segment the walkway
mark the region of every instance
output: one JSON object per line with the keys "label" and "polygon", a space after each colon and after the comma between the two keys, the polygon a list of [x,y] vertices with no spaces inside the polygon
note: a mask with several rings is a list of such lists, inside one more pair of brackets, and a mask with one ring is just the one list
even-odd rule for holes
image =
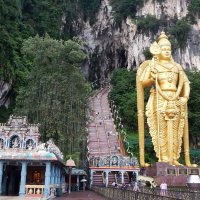
{"label": "walkway", "polygon": [[0,196],[0,200],[44,200],[47,198],[35,197],[28,197],[14,196]]}
{"label": "walkway", "polygon": [[[51,200],[105,200],[105,198],[91,191],[80,191],[78,192],[71,192],[70,194],[66,193],[67,194],[62,195],[62,197],[57,197]],[[32,198],[34,197],[25,197],[25,198],[18,196],[0,196],[0,200],[42,200],[42,198],[36,197]]]}
{"label": "walkway", "polygon": [[66,194],[61,197],[54,198],[54,200],[105,200],[105,198],[93,192],[89,191],[81,191],[79,192],[73,192],[69,194]]}

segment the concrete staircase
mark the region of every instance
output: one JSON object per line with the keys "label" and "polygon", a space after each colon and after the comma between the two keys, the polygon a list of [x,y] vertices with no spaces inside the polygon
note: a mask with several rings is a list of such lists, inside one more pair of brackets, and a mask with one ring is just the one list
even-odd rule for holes
{"label": "concrete staircase", "polygon": [[91,98],[89,103],[90,111],[90,119],[88,125],[88,130],[89,134],[88,138],[89,144],[88,143],[89,149],[89,157],[96,156],[108,156],[113,154],[118,155],[120,155],[120,149],[119,147],[120,145],[118,141],[117,135],[113,121],[110,111],[108,100],[108,95],[109,89],[107,88],[103,88],[105,89],[100,90],[95,96]]}
{"label": "concrete staircase", "polygon": [[102,173],[96,172],[98,173],[93,174],[93,185],[96,186],[103,186],[103,178]]}

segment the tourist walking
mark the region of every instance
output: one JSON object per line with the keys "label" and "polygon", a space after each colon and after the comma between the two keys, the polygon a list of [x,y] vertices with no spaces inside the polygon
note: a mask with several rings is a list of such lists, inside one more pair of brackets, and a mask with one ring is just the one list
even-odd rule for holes
{"label": "tourist walking", "polygon": [[134,184],[133,191],[137,191],[140,192],[140,189],[138,185],[138,182],[135,182]]}
{"label": "tourist walking", "polygon": [[160,195],[162,196],[166,196],[167,194],[167,183],[164,182],[166,181],[163,181],[160,186]]}

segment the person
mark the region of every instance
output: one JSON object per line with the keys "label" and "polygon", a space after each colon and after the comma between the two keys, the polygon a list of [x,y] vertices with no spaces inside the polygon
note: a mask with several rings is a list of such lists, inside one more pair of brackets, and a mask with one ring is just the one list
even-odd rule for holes
{"label": "person", "polygon": [[137,180],[134,184],[133,191],[139,191],[140,193],[139,185],[138,187],[138,183]]}
{"label": "person", "polygon": [[115,187],[116,183],[114,182],[112,182],[111,186],[112,184],[112,187]]}
{"label": "person", "polygon": [[149,99],[146,105],[146,110],[147,122],[154,147],[155,152],[159,162],[165,162],[174,165],[182,165],[178,162],[180,155],[182,143],[182,138],[184,139],[185,157],[185,162],[187,166],[195,166],[190,164],[189,151],[188,126],[187,113],[187,102],[189,98],[190,88],[188,79],[181,66],[173,60],[171,53],[171,44],[164,32],[161,32],[157,42],[154,42],[149,49],[153,56],[152,60],[147,60],[141,64],[137,71],[137,95],[138,117],[139,136],[140,156],[140,164],[144,167],[150,165],[144,161],[144,92],[144,88],[152,86],[150,92]]}
{"label": "person", "polygon": [[4,143],[2,138],[1,140],[0,138],[0,149],[3,149],[4,144],[2,143]]}
{"label": "person", "polygon": [[164,180],[160,185],[160,195],[162,196],[166,196],[167,194],[167,184]]}

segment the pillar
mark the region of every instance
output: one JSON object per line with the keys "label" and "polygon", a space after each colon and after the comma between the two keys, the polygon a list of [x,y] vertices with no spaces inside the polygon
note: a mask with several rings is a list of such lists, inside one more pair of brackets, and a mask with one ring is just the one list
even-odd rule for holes
{"label": "pillar", "polygon": [[46,166],[45,177],[45,186],[44,193],[45,197],[48,197],[50,194],[50,183],[51,169],[51,163],[50,162],[46,162]]}
{"label": "pillar", "polygon": [[9,139],[7,138],[6,137],[5,148],[9,148]]}
{"label": "pillar", "polygon": [[136,177],[136,183],[138,180],[138,171],[135,171]]}
{"label": "pillar", "polygon": [[21,175],[20,188],[19,192],[19,196],[25,196],[25,187],[26,181],[27,169],[27,165],[26,161],[23,161],[22,164]]}
{"label": "pillar", "polygon": [[62,177],[61,175],[62,179],[61,177],[62,181],[62,184],[65,184],[65,176],[62,172]]}
{"label": "pillar", "polygon": [[79,192],[79,185],[80,187],[79,182],[79,175],[77,175],[77,187]]}
{"label": "pillar", "polygon": [[121,172],[121,179],[122,185],[124,182],[124,173],[126,172],[122,171]]}
{"label": "pillar", "polygon": [[56,166],[54,165],[52,176],[53,178],[53,184],[56,184]]}
{"label": "pillar", "polygon": [[93,174],[96,172],[92,170],[90,172],[90,189],[92,187],[93,181]]}
{"label": "pillar", "polygon": [[0,196],[2,193],[2,184],[3,170],[3,161],[0,161]]}
{"label": "pillar", "polygon": [[51,173],[50,182],[53,186],[54,182],[54,165],[52,163],[51,169]]}
{"label": "pillar", "polygon": [[106,180],[105,185],[107,188],[109,181],[108,177],[109,175],[109,171],[105,171],[106,176]]}
{"label": "pillar", "polygon": [[58,173],[57,180],[58,178],[57,184],[61,185],[59,184],[61,184],[61,179],[60,175],[61,175],[60,171],[60,167],[58,165]]}
{"label": "pillar", "polygon": [[56,172],[55,170],[56,174],[56,179],[55,177],[56,181],[56,184],[60,184],[58,182],[58,166],[56,166]]}

